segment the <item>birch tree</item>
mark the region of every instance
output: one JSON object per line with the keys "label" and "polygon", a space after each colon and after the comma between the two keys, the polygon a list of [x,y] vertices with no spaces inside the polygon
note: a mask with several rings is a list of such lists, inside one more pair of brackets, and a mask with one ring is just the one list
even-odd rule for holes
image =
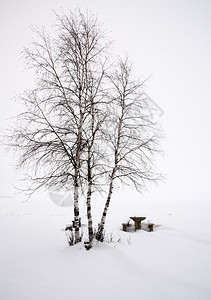
{"label": "birch tree", "polygon": [[89,128],[87,125],[84,137],[86,141],[85,159],[87,163],[87,168],[83,171],[84,176],[87,180],[87,195],[86,199],[87,211],[88,225],[89,241],[86,245],[87,249],[92,247],[92,241],[94,237],[94,232],[92,219],[91,208],[91,197],[94,191],[100,192],[104,188],[100,185],[103,185],[102,178],[105,174],[103,162],[105,159],[103,148],[101,145],[102,141],[102,134],[101,130],[104,124],[106,118],[106,114],[101,112],[97,111],[94,103],[92,103],[91,114],[90,119],[91,117]]}
{"label": "birch tree", "polygon": [[[28,191],[32,192],[43,187],[47,188],[53,185],[74,190],[74,221],[75,233],[71,244],[78,243],[81,239],[79,229],[79,196],[88,184],[87,197],[87,213],[90,239],[93,239],[93,234],[91,212],[91,192],[92,176],[90,172],[91,154],[96,129],[94,113],[102,99],[103,89],[102,83],[104,79],[107,57],[106,51],[109,45],[104,38],[104,34],[94,15],[83,14],[79,9],[76,14],[71,12],[67,15],[57,16],[55,37],[47,34],[45,30],[35,29],[36,38],[31,47],[24,50],[28,66],[35,70],[36,86],[34,90],[25,93],[21,98],[25,111],[19,116],[18,121],[9,138],[11,147],[21,152],[18,168],[26,167],[30,173],[28,178],[33,183]],[[86,179],[83,175],[84,165],[88,165],[88,174]],[[88,130],[92,135],[90,141],[86,140],[89,135]]]}
{"label": "birch tree", "polygon": [[155,182],[162,177],[153,170],[153,158],[155,153],[159,152],[159,142],[161,137],[159,128],[152,118],[150,104],[144,95],[144,84],[133,78],[132,68],[127,59],[123,60],[120,59],[116,69],[110,77],[112,103],[110,106],[110,125],[106,132],[106,137],[111,159],[110,163],[111,167],[108,171],[108,179],[109,185],[107,195],[107,199],[105,205],[96,235],[97,240],[102,242],[104,238],[104,228],[107,215],[112,196],[114,185],[117,181],[122,186],[126,185],[133,186],[139,191],[143,191],[148,181]]}
{"label": "birch tree", "polygon": [[[158,152],[159,136],[159,131],[151,116],[150,106],[144,96],[143,91],[144,84],[133,78],[132,68],[127,60],[115,59],[110,47],[111,42],[106,39],[104,31],[94,15],[84,14],[79,10],[75,13],[57,15],[53,35],[47,33],[45,29],[35,29],[35,38],[31,47],[24,50],[28,67],[35,71],[35,88],[24,93],[19,98],[23,105],[23,112],[18,116],[16,125],[7,135],[9,146],[19,153],[18,167],[27,171],[26,179],[31,183],[27,192],[32,193],[39,189],[47,189],[52,187],[63,188],[73,191],[74,203],[74,233],[70,238],[69,244],[73,245],[81,241],[79,201],[82,195],[86,198],[86,211],[89,241],[86,245],[87,249],[91,248],[94,237],[101,242],[104,238],[104,228],[113,190],[116,184],[133,186],[140,191],[145,187],[147,182],[156,182],[160,177],[153,169],[153,155]],[[93,192],[106,192],[106,202],[95,237],[92,217],[92,196]]]}

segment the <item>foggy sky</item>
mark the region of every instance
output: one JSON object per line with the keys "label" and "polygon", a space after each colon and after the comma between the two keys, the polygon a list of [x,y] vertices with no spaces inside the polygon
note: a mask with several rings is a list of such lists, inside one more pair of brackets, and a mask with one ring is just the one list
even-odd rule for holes
{"label": "foggy sky", "polygon": [[[158,162],[158,166],[167,176],[166,184],[162,184],[152,190],[151,197],[167,199],[196,199],[209,198],[211,194],[210,180],[211,178],[210,163],[211,143],[210,138],[211,120],[210,116],[211,108],[211,61],[210,57],[211,49],[211,2],[203,0],[181,0],[177,1],[165,0],[133,0],[125,2],[108,0],[104,2],[95,0],[85,1],[50,0],[42,1],[21,0],[17,1],[7,0],[0,0],[0,34],[1,38],[0,57],[1,61],[0,74],[0,99],[1,103],[0,120],[0,126],[5,127],[8,123],[7,119],[18,112],[20,108],[12,99],[15,93],[19,93],[30,86],[31,82],[24,69],[24,64],[21,58],[21,50],[30,43],[32,35],[29,25],[51,25],[53,18],[52,10],[60,12],[62,7],[65,13],[68,8],[73,10],[78,3],[81,9],[90,9],[93,13],[97,13],[99,20],[103,22],[111,38],[116,41],[115,51],[120,54],[128,53],[132,61],[137,75],[143,78],[149,76],[147,92],[150,96],[165,112],[161,118],[166,135],[166,140],[163,145],[166,153],[165,157]],[[11,160],[1,156],[0,195],[9,195],[12,189],[11,184],[14,172],[10,166]]]}

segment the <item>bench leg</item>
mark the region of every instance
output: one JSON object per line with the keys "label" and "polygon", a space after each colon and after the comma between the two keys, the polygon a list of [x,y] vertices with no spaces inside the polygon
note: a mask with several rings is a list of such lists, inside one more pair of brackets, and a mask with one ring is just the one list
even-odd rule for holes
{"label": "bench leg", "polygon": [[148,226],[149,232],[152,232],[153,230],[153,225],[155,224],[149,224]]}
{"label": "bench leg", "polygon": [[127,229],[127,225],[123,225],[123,231],[125,231],[126,233]]}
{"label": "bench leg", "polygon": [[139,221],[138,223],[136,220],[135,225],[135,231],[138,230],[142,229],[141,228],[141,222]]}

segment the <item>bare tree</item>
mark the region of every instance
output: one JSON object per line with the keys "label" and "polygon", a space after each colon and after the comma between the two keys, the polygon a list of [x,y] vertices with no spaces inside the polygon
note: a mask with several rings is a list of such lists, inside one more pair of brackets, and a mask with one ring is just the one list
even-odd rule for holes
{"label": "bare tree", "polygon": [[[26,111],[19,116],[18,123],[10,136],[10,146],[21,151],[20,160],[18,164],[20,168],[27,167],[30,172],[29,178],[32,182],[30,192],[40,188],[54,185],[74,189],[74,218],[75,236],[72,244],[77,243],[81,240],[79,230],[79,195],[87,181],[82,174],[83,165],[87,162],[88,168],[87,212],[90,236],[93,235],[90,198],[91,189],[90,160],[89,155],[93,142],[87,142],[88,133],[85,128],[92,129],[93,139],[96,131],[93,114],[99,102],[102,98],[102,84],[104,76],[107,58],[106,50],[110,44],[104,40],[104,35],[94,15],[85,15],[79,11],[75,14],[57,16],[56,27],[58,34],[54,39],[43,30],[36,30],[37,40],[33,42],[33,47],[24,51],[29,66],[36,70],[36,88],[21,97]],[[88,158],[83,154],[88,152]]]}
{"label": "bare tree", "polygon": [[81,195],[86,195],[87,216],[89,241],[86,245],[87,249],[91,249],[94,236],[92,213],[92,196],[93,192],[107,191],[107,198],[96,236],[98,240],[103,241],[103,233],[107,214],[111,199],[114,186],[116,182],[126,185],[132,185],[139,191],[145,187],[147,181],[156,182],[160,177],[153,170],[153,155],[158,152],[159,132],[156,125],[151,118],[151,114],[147,100],[143,96],[143,85],[133,78],[132,71],[127,59],[125,61],[119,60],[116,67],[116,59],[112,59],[110,47],[111,43],[106,41],[105,35],[95,16],[88,14],[83,14],[79,9],[76,14],[72,12],[68,15],[56,16],[55,35],[50,35],[44,30],[35,29],[36,39],[30,48],[24,50],[28,66],[35,71],[35,88],[23,94],[20,98],[24,106],[24,112],[17,118],[17,123],[8,135],[8,145],[20,153],[17,167],[28,169],[27,179],[32,182],[28,190],[30,194],[39,189],[52,187],[63,188],[74,191],[74,232],[69,241],[71,245],[81,241],[80,224],[79,200]]}
{"label": "bare tree", "polygon": [[110,107],[110,124],[105,134],[111,157],[109,175],[109,185],[106,203],[102,214],[101,221],[98,226],[98,230],[96,236],[97,240],[103,241],[104,237],[103,233],[107,214],[111,200],[114,184],[117,180],[122,185],[133,185],[138,191],[142,191],[148,181],[155,182],[161,178],[161,174],[156,174],[153,168],[153,157],[155,153],[159,152],[159,140],[161,139],[159,128],[152,118],[151,113],[150,104],[144,96],[143,90],[144,84],[133,79],[132,72],[132,68],[127,59],[124,61],[120,59],[117,68],[111,76],[110,74],[112,104]]}

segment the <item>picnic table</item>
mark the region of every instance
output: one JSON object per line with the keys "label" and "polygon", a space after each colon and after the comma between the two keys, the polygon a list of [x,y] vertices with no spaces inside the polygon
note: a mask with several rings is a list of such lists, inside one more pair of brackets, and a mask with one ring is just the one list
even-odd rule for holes
{"label": "picnic table", "polygon": [[147,218],[145,217],[130,217],[130,219],[132,219],[134,221],[135,225],[135,232],[138,228],[139,231],[141,228],[141,222]]}

